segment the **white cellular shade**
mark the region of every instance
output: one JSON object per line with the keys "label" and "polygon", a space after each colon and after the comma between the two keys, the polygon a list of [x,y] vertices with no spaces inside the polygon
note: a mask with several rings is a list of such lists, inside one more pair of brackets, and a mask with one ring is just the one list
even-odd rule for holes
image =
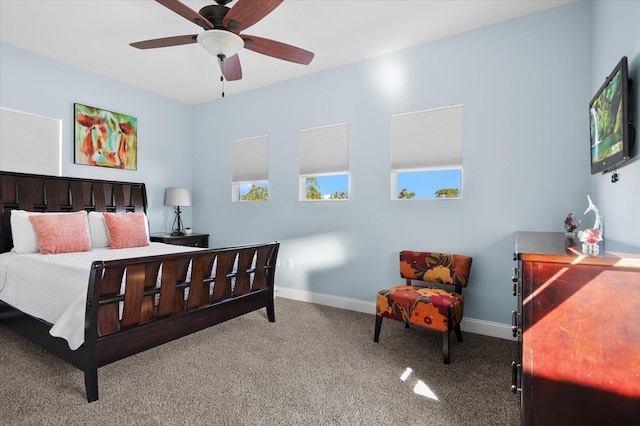
{"label": "white cellular shade", "polygon": [[397,171],[436,168],[445,168],[462,167],[462,122],[463,104],[396,115],[392,115],[392,170]]}
{"label": "white cellular shade", "polygon": [[40,174],[54,176],[61,176],[61,120],[4,108],[0,108],[0,170],[12,172]]}
{"label": "white cellular shade", "polygon": [[304,129],[300,131],[300,175],[308,175],[338,173],[348,173],[348,158],[349,126],[348,122],[339,124],[320,127]]}
{"label": "white cellular shade", "polygon": [[268,181],[268,136],[256,137],[233,141],[232,147],[233,163],[233,173],[232,182],[234,183],[247,182]]}

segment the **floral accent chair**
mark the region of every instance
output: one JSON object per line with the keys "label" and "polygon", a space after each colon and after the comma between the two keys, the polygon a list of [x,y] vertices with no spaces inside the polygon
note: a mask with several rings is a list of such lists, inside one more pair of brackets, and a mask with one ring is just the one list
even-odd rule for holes
{"label": "floral accent chair", "polygon": [[[467,286],[472,262],[472,257],[462,255],[432,252],[400,251],[400,276],[406,280],[406,284],[378,291],[376,302],[376,319],[374,337],[374,342],[378,342],[383,318],[388,318],[404,322],[407,328],[413,324],[443,332],[443,357],[445,365],[450,363],[450,332],[454,329],[458,341],[463,342],[460,324],[463,317],[464,299],[461,294],[462,288]],[[412,284],[413,280],[455,287],[452,291],[420,283]]]}

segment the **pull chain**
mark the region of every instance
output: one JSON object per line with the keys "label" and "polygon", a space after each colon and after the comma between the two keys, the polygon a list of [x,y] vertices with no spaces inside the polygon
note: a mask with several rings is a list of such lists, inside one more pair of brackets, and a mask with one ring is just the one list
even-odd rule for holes
{"label": "pull chain", "polygon": [[[225,55],[221,54],[219,54],[218,57],[220,61],[221,69],[224,69],[224,63]],[[222,88],[222,98],[226,97],[225,96],[224,89],[224,75],[221,75],[220,79]]]}

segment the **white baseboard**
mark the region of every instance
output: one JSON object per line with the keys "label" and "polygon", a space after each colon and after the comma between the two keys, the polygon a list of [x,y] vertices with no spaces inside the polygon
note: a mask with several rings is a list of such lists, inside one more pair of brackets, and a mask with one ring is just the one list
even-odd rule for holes
{"label": "white baseboard", "polygon": [[470,318],[463,318],[461,325],[461,330],[483,335],[509,340],[517,340],[513,337],[511,324],[506,324]]}
{"label": "white baseboard", "polygon": [[[278,286],[276,286],[275,291],[276,297],[280,297],[334,307],[349,310],[371,314],[375,314],[375,303],[354,299],[318,293]],[[463,318],[461,325],[461,329],[468,332],[510,340],[515,340],[512,335],[511,325],[500,323],[470,318]]]}

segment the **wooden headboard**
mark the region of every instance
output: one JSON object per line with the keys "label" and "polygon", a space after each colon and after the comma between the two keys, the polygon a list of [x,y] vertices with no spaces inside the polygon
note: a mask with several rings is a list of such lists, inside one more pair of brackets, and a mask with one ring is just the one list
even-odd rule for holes
{"label": "wooden headboard", "polygon": [[137,183],[66,177],[59,177],[8,172],[0,171],[0,199],[1,215],[0,226],[0,253],[10,251],[13,246],[10,225],[11,210],[17,209],[40,212],[70,212],[83,210],[90,211],[115,212],[135,212],[148,210],[145,183]]}

